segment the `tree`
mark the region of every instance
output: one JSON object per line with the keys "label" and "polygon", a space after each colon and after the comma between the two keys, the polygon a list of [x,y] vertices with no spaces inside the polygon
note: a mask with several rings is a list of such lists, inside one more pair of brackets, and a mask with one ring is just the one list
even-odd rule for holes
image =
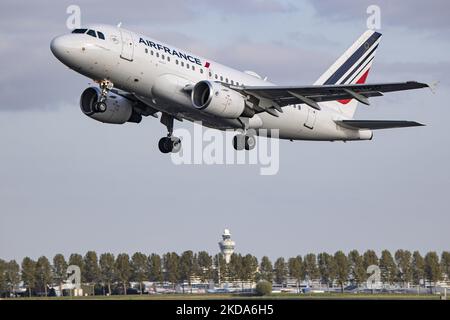
{"label": "tree", "polygon": [[257,258],[249,254],[246,254],[242,259],[242,276],[241,280],[244,282],[253,282],[255,279],[256,271],[257,273],[258,263]]}
{"label": "tree", "polygon": [[284,258],[282,257],[281,257],[277,259],[274,264],[275,282],[282,285],[282,286],[285,284],[287,277],[288,272],[286,263]]}
{"label": "tree", "polygon": [[21,266],[22,272],[22,282],[23,280],[25,286],[27,287],[29,296],[31,297],[32,291],[35,288],[36,284],[36,262],[31,259],[32,258],[26,257],[25,257],[22,262]]}
{"label": "tree", "polygon": [[205,251],[200,251],[198,254],[198,277],[199,275],[201,281],[204,283],[208,281],[212,278],[212,257]]}
{"label": "tree", "polygon": [[342,251],[337,251],[334,256],[334,261],[336,269],[336,279],[338,283],[341,287],[341,291],[343,294],[344,290],[344,286],[348,280],[349,272],[349,265],[347,257]]}
{"label": "tree", "polygon": [[317,265],[316,255],[311,253],[310,253],[305,256],[304,261],[304,265],[305,277],[307,277],[309,282],[310,281],[320,278],[319,277],[319,271]]}
{"label": "tree", "polygon": [[242,255],[240,254],[233,253],[230,258],[230,262],[227,266],[228,275],[233,281],[237,281],[242,279],[242,270],[243,272],[242,263]]}
{"label": "tree", "polygon": [[336,265],[333,256],[332,256],[325,252],[318,254],[317,258],[318,264],[319,273],[320,273],[321,282],[327,285],[327,287],[332,286],[334,280],[336,276]]}
{"label": "tree", "polygon": [[288,261],[288,269],[289,275],[290,277],[295,279],[296,281],[297,287],[297,291],[299,291],[299,287],[303,277],[303,267],[302,258],[299,254],[299,256],[290,258]]}
{"label": "tree", "polygon": [[86,282],[92,285],[94,285],[100,282],[100,269],[99,267],[97,253],[94,251],[88,251],[85,256],[83,261],[84,267],[84,278]]}
{"label": "tree", "polygon": [[441,270],[439,260],[439,258],[436,252],[428,252],[425,257],[424,259],[425,267],[424,265],[425,276],[427,280],[434,285],[435,287],[437,282],[441,280],[441,275],[442,277]]}
{"label": "tree", "polygon": [[53,259],[53,269],[54,281],[58,283],[59,285],[59,290],[62,295],[62,285],[63,281],[67,278],[67,263],[64,256],[61,254],[56,254]]}
{"label": "tree", "polygon": [[448,251],[443,251],[441,257],[441,269],[442,271],[445,275],[448,282],[450,279],[450,252]]}
{"label": "tree", "polygon": [[148,263],[149,279],[154,282],[158,282],[160,283],[164,280],[163,276],[162,265],[161,257],[157,254],[151,254],[148,259]]}
{"label": "tree", "polygon": [[8,292],[8,287],[6,277],[6,261],[0,259],[0,297],[1,297],[6,294],[7,290]]}
{"label": "tree", "polygon": [[419,252],[418,251],[414,251],[412,259],[412,279],[414,284],[416,285],[420,285],[420,284],[423,280],[425,276],[425,263],[423,258]]}
{"label": "tree", "polygon": [[100,269],[100,278],[103,283],[104,286],[107,286],[109,296],[112,292],[111,291],[111,285],[115,280],[116,276],[115,263],[115,259],[113,254],[109,253],[103,253],[100,257],[99,263]]}
{"label": "tree", "polygon": [[350,270],[350,275],[351,281],[357,285],[358,286],[365,281],[366,281],[367,277],[366,269],[364,267],[363,257],[361,256],[357,250],[353,250],[349,252],[348,257],[349,264]]}
{"label": "tree", "polygon": [[268,295],[271,294],[272,290],[272,283],[266,280],[262,280],[258,282],[255,289],[257,295],[262,296]]}
{"label": "tree", "polygon": [[393,258],[391,254],[388,250],[383,250],[380,258],[379,265],[381,273],[381,279],[383,283],[387,283],[392,284],[395,282],[397,274],[397,270],[396,265]]}
{"label": "tree", "polygon": [[166,253],[163,257],[163,261],[166,281],[172,283],[174,289],[180,278],[179,269],[179,261],[180,257],[174,252],[170,253]]}
{"label": "tree", "polygon": [[82,255],[74,253],[70,255],[68,265],[75,265],[79,267],[80,269],[81,277],[81,281],[84,282],[85,282],[85,272],[84,263]]}
{"label": "tree", "polygon": [[[180,276],[180,280],[188,282],[189,286],[191,286],[191,279],[194,274],[196,261],[195,263],[195,261],[193,252],[189,250],[190,251],[187,251],[183,252],[180,258],[179,272]],[[183,285],[183,292],[184,290],[184,283]]]}
{"label": "tree", "polygon": [[20,274],[20,267],[16,261],[12,260],[7,263],[6,264],[5,272],[6,284],[8,287],[8,291],[11,293],[15,294],[15,289],[19,284],[21,279]]}
{"label": "tree", "polygon": [[412,280],[412,255],[410,251],[406,250],[401,250],[401,249],[396,251],[394,256],[397,264],[398,274],[398,280],[402,282],[404,287],[405,285],[409,288],[409,284]]}
{"label": "tree", "polygon": [[363,255],[363,265],[365,272],[367,272],[367,268],[372,265],[374,265],[378,266],[379,264],[378,258],[376,253],[372,250],[367,250]]}
{"label": "tree", "polygon": [[128,254],[122,253],[118,255],[115,263],[115,267],[116,273],[118,280],[122,283],[123,289],[123,294],[126,295],[127,293],[127,288],[131,274],[131,269],[130,260]]}
{"label": "tree", "polygon": [[222,253],[218,253],[220,254],[215,255],[213,263],[214,263],[214,280],[215,282],[220,284],[222,282],[226,280],[227,274],[227,266],[226,262]]}
{"label": "tree", "polygon": [[260,279],[270,281],[268,282],[272,282],[273,276],[273,267],[272,263],[268,257],[267,256],[263,256],[265,257],[262,257],[259,270],[260,275]]}
{"label": "tree", "polygon": [[35,266],[36,278],[36,282],[37,286],[40,290],[44,289],[45,296],[48,296],[48,287],[51,283],[53,278],[52,269],[49,260],[44,256],[42,256],[38,258],[38,259]]}
{"label": "tree", "polygon": [[142,293],[142,283],[146,280],[149,273],[147,261],[147,256],[144,254],[140,252],[135,252],[137,253],[134,253],[131,259],[131,266],[132,274],[131,279],[139,283],[139,291],[141,295]]}

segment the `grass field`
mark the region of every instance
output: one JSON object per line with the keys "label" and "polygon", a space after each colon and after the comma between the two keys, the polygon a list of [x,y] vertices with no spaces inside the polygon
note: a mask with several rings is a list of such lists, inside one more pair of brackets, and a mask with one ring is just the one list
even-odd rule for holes
{"label": "grass field", "polygon": [[150,295],[124,295],[102,296],[72,297],[43,297],[21,298],[15,298],[10,300],[228,300],[251,299],[259,300],[263,299],[299,300],[313,300],[317,299],[346,300],[421,300],[440,300],[440,295],[420,295],[398,294],[351,294],[329,293],[324,294],[303,294],[299,295],[295,294],[274,294],[262,297],[254,296],[247,296],[228,294],[172,294]]}

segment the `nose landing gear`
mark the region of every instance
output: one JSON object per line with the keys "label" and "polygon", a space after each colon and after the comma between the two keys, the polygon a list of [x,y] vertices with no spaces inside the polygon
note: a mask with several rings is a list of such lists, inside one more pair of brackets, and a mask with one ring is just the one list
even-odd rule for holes
{"label": "nose landing gear", "polygon": [[108,93],[113,87],[113,83],[108,80],[104,80],[99,83],[99,85],[101,90],[101,94],[97,101],[94,105],[94,111],[98,113],[102,113],[106,112],[107,108],[107,106],[106,102]]}

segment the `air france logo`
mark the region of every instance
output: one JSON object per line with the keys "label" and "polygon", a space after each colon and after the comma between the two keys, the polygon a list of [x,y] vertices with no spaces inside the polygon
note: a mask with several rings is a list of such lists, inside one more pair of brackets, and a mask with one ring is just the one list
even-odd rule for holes
{"label": "air france logo", "polygon": [[[180,52],[149,40],[146,40],[142,38],[140,38],[139,43],[142,43],[147,46],[155,49],[159,51],[163,51],[168,54],[175,56],[181,59],[183,59],[189,62],[194,63],[202,67],[202,63],[200,59],[184,53]],[[209,68],[210,66],[210,62],[206,62],[204,66],[204,67]]]}

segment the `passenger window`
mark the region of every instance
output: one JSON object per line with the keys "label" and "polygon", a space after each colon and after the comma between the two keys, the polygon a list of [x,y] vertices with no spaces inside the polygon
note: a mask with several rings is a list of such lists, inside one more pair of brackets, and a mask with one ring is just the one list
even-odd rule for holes
{"label": "passenger window", "polygon": [[165,58],[165,56],[163,55],[161,55],[162,60],[166,59]]}
{"label": "passenger window", "polygon": [[87,29],[76,29],[71,32],[74,34],[82,34],[86,33]]}
{"label": "passenger window", "polygon": [[95,38],[96,38],[96,34],[94,30],[88,30],[87,34]]}
{"label": "passenger window", "polygon": [[223,82],[223,76],[220,76],[220,81]]}
{"label": "passenger window", "polygon": [[232,80],[231,79],[231,84],[234,85],[234,81]]}
{"label": "passenger window", "polygon": [[209,77],[212,77],[212,72],[209,72]]}
{"label": "passenger window", "polygon": [[167,61],[170,62],[170,57],[167,57]]}
{"label": "passenger window", "polygon": [[98,31],[97,32],[98,38],[103,39],[101,40],[105,40],[105,37],[103,33]]}
{"label": "passenger window", "polygon": [[229,81],[227,77],[226,79],[226,83],[230,82]]}
{"label": "passenger window", "polygon": [[184,66],[184,62],[182,60],[181,65],[183,68]]}
{"label": "passenger window", "polygon": [[159,53],[157,51],[156,56],[158,59],[159,57]]}
{"label": "passenger window", "polygon": [[200,73],[203,74],[204,72],[204,71],[201,67],[200,69]]}
{"label": "passenger window", "polygon": [[192,66],[192,70],[195,71],[195,66]]}
{"label": "passenger window", "polygon": [[175,60],[177,66],[179,63],[179,61],[177,60]]}
{"label": "passenger window", "polygon": [[218,75],[216,73],[215,75],[215,79],[217,80],[218,79]]}
{"label": "passenger window", "polygon": [[154,53],[152,49],[150,52],[153,57]]}
{"label": "passenger window", "polygon": [[190,66],[189,63],[188,65],[187,63],[186,66],[189,70]]}
{"label": "passenger window", "polygon": [[145,48],[145,53],[148,54],[148,50],[149,49]]}

